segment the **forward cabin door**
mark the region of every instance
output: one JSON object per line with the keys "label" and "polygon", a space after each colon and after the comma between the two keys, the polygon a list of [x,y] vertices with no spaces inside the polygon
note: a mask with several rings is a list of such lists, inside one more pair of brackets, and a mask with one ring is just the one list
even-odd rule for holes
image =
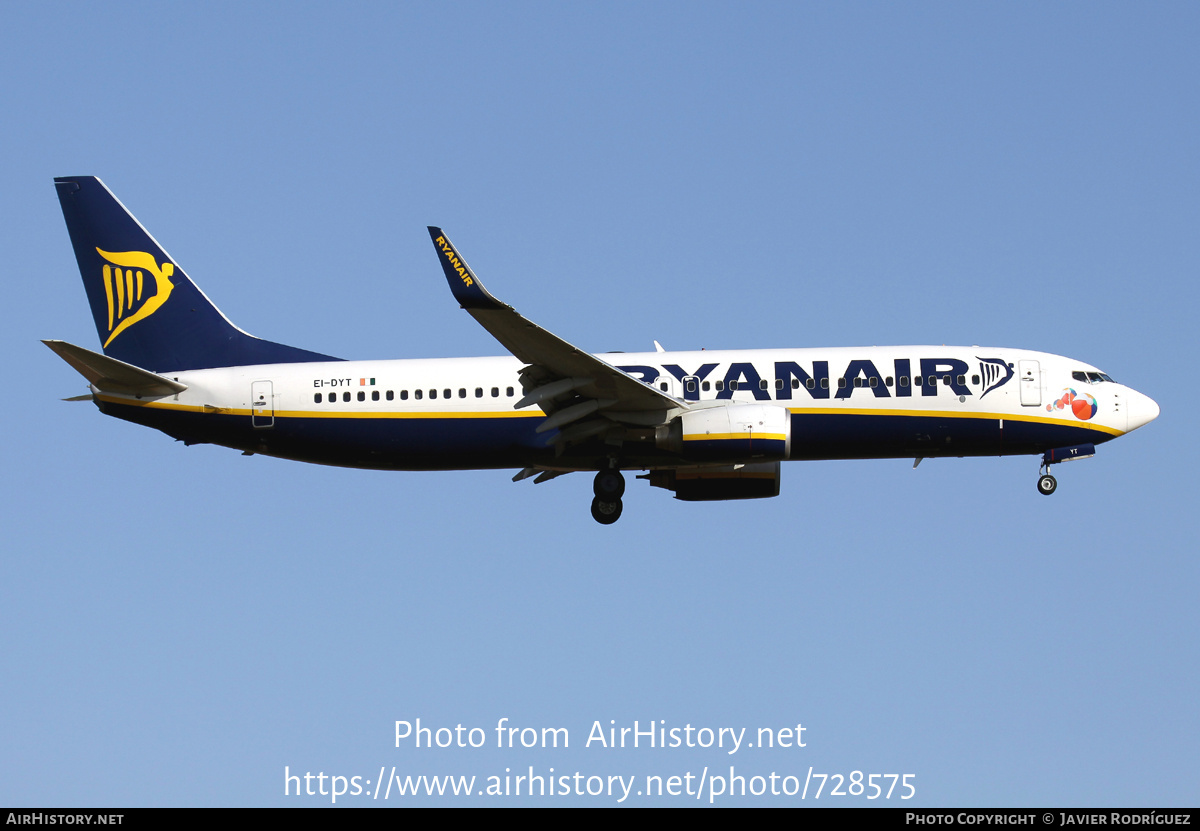
{"label": "forward cabin door", "polygon": [[1022,360],[1017,363],[1020,377],[1020,398],[1022,406],[1041,406],[1041,383],[1039,362],[1034,360]]}
{"label": "forward cabin door", "polygon": [[274,417],[273,410],[273,388],[270,380],[252,382],[252,427],[257,428],[273,428]]}

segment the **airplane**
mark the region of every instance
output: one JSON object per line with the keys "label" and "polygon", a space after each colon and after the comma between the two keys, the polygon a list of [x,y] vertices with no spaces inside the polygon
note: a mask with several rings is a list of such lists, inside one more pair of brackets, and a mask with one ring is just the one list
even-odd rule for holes
{"label": "airplane", "polygon": [[232,324],[98,178],[79,176],[54,181],[102,346],[99,353],[59,340],[42,341],[88,380],[89,393],[69,400],[91,400],[107,415],[155,428],[188,445],[211,443],[255,454],[343,467],[396,470],[518,469],[513,482],[532,477],[537,484],[571,472],[594,472],[592,517],[607,526],[622,516],[626,471],[689,502],[775,497],[780,493],[780,462],[793,460],[868,459],[947,457],[1041,455],[1037,489],[1048,496],[1058,488],[1050,466],[1093,456],[1096,446],[1143,426],[1159,416],[1158,404],[1091,365],[1061,356],[1021,349],[935,346],[855,347],[667,352],[655,341],[655,352],[590,354],[530,321],[488,292],[440,228],[427,228],[454,299],[511,354],[506,357],[350,361],[253,337]]}

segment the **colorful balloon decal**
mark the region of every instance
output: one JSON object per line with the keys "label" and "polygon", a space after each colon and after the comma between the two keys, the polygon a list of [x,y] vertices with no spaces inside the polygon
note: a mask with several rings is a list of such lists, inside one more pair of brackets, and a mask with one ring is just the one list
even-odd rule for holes
{"label": "colorful balloon decal", "polygon": [[1095,416],[1098,411],[1098,403],[1094,397],[1086,393],[1079,394],[1074,389],[1066,388],[1060,398],[1047,406],[1048,411],[1069,409],[1079,420],[1089,420]]}

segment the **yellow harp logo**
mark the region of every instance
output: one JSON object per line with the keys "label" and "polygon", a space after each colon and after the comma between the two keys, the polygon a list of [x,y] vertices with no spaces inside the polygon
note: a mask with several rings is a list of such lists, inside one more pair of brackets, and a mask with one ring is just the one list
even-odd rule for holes
{"label": "yellow harp logo", "polygon": [[[166,302],[174,287],[169,278],[174,273],[174,265],[168,261],[159,267],[152,255],[138,251],[110,253],[97,248],[97,252],[108,262],[103,267],[103,281],[107,303],[109,336],[102,346],[107,347],[122,331],[153,314]],[[144,280],[147,273],[154,278],[153,295]]]}

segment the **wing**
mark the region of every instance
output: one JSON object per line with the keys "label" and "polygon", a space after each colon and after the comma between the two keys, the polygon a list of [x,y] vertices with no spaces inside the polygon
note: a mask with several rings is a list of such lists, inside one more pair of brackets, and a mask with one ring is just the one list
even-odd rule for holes
{"label": "wing", "polygon": [[[527,365],[521,375],[525,395],[516,405],[517,409],[536,403],[551,416],[538,429],[544,432],[559,426],[574,425],[564,432],[569,441],[583,433],[588,437],[598,435],[612,422],[649,425],[664,422],[670,411],[689,408],[687,403],[633,377],[599,358],[576,347],[527,319],[487,291],[439,227],[429,226],[429,231],[454,297],[472,316],[509,351]],[[598,423],[593,415],[598,413],[605,421]]]}

